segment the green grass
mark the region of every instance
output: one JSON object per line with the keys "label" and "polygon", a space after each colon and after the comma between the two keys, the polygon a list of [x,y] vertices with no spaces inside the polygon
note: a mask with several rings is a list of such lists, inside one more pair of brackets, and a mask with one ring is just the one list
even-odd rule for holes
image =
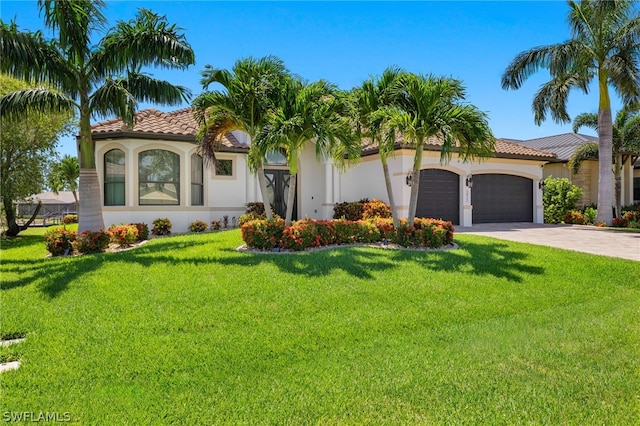
{"label": "green grass", "polygon": [[235,248],[241,244],[239,231],[158,238],[132,251],[70,258],[47,258],[40,236],[28,232],[13,242],[2,241],[1,334],[26,333],[26,342],[0,350],[0,355],[21,358],[21,369],[1,374],[0,412],[69,412],[72,420],[84,424],[270,424],[634,424],[640,416],[640,263],[469,235],[456,236],[461,249],[444,252],[390,251],[358,247],[289,255],[236,253]]}

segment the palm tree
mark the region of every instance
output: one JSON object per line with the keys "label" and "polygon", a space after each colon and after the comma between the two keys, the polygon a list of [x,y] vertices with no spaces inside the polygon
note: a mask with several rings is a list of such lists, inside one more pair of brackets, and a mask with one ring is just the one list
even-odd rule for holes
{"label": "palm tree", "polygon": [[39,5],[44,14],[45,25],[57,32],[57,39],[46,41],[40,32],[20,32],[14,23],[0,22],[0,70],[16,78],[30,81],[44,86],[36,89],[13,92],[0,99],[0,108],[3,114],[18,116],[29,110],[52,111],[76,111],[79,117],[78,153],[80,169],[80,216],[79,231],[104,229],[98,177],[96,170],[95,145],[91,138],[91,116],[107,117],[114,115],[121,117],[127,125],[132,126],[138,101],[158,103],[168,105],[179,105],[191,95],[186,88],[152,78],[142,72],[143,67],[151,66],[164,68],[183,69],[194,63],[194,52],[177,26],[168,24],[165,17],[159,16],[148,10],[141,9],[133,21],[119,22],[96,44],[94,33],[106,23],[102,11],[105,2],[88,0],[66,1],[40,0]]}
{"label": "palm tree", "polygon": [[299,157],[308,142],[314,141],[317,160],[330,157],[338,168],[344,169],[347,160],[353,161],[360,157],[361,147],[354,133],[352,124],[347,113],[347,104],[341,93],[333,86],[322,80],[309,84],[289,77],[279,104],[267,113],[265,126],[257,137],[257,145],[265,155],[270,151],[284,151],[290,175],[285,224],[291,225],[294,204],[297,178],[297,165]]}
{"label": "palm tree", "polygon": [[387,159],[389,155],[394,155],[396,138],[393,131],[385,135],[384,129],[386,124],[384,111],[393,105],[392,89],[397,83],[398,78],[402,73],[402,69],[390,67],[386,69],[380,78],[367,80],[358,88],[354,92],[356,98],[357,126],[360,136],[368,139],[372,144],[377,146],[382,166],[394,227],[399,227],[399,220],[391,183]]}
{"label": "palm tree", "polygon": [[[613,172],[615,179],[615,197],[616,215],[618,218],[621,214],[621,178],[623,165],[630,158],[640,156],[640,109],[636,106],[626,106],[616,114],[616,118],[612,126]],[[570,170],[574,174],[578,174],[582,160],[599,159],[598,145],[589,143],[581,146],[571,157],[569,161]],[[582,126],[598,131],[598,115],[593,113],[583,113],[576,117],[573,124],[573,131],[577,132]]]}
{"label": "palm tree", "polygon": [[568,21],[572,32],[572,38],[562,43],[539,47],[520,53],[507,68],[502,78],[502,88],[507,89],[519,89],[528,77],[544,67],[549,70],[551,79],[540,88],[533,100],[534,120],[538,125],[545,120],[548,111],[556,122],[563,123],[571,121],[566,109],[568,94],[574,88],[588,93],[590,82],[597,77],[599,96],[598,120],[599,148],[598,221],[611,224],[613,218],[611,209],[612,201],[611,195],[612,179],[610,168],[612,161],[612,120],[609,87],[621,96],[624,104],[632,103],[640,98],[638,44],[640,37],[640,20],[633,2],[628,0],[585,0],[580,2],[569,1]]}
{"label": "palm tree", "polygon": [[207,91],[201,94],[192,103],[196,116],[201,123],[200,134],[201,143],[200,148],[204,157],[210,161],[215,162],[215,152],[219,149],[222,139],[229,131],[238,130],[248,134],[251,140],[248,161],[250,170],[257,175],[267,218],[272,220],[272,212],[268,205],[267,186],[264,171],[264,150],[260,149],[256,140],[266,123],[266,116],[269,110],[279,103],[284,93],[282,89],[289,74],[283,62],[274,55],[258,59],[250,57],[238,60],[230,71],[208,67],[201,73],[203,77],[201,81],[205,90],[210,85],[216,83],[222,86],[222,90]]}
{"label": "palm tree", "polygon": [[455,150],[462,161],[468,161],[478,157],[488,157],[493,154],[495,147],[495,140],[489,127],[486,114],[478,110],[475,106],[462,103],[465,98],[465,91],[461,81],[449,78],[440,78],[406,73],[400,76],[394,88],[397,107],[386,108],[386,114],[389,126],[388,134],[397,131],[403,134],[405,144],[412,146],[415,150],[408,217],[409,226],[413,226],[416,212],[424,144],[434,136],[442,144],[441,153],[441,163],[447,163]]}
{"label": "palm tree", "polygon": [[72,192],[76,205],[78,204],[77,190],[78,188],[78,181],[80,173],[78,158],[66,155],[58,162],[53,164],[52,169],[48,176],[49,186],[53,192],[57,194],[60,191],[67,190]]}

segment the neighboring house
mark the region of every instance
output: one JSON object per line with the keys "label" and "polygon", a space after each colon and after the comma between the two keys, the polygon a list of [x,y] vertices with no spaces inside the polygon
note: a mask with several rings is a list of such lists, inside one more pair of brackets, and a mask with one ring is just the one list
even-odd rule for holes
{"label": "neighboring house", "polygon": [[56,217],[61,217],[69,213],[76,213],[79,209],[72,192],[68,191],[61,191],[56,194],[52,192],[46,192],[35,195],[26,200],[21,201],[17,203],[17,215],[29,218],[34,212],[40,200],[42,203],[42,207],[37,217],[39,218]]}
{"label": "neighboring house", "polygon": [[[207,165],[199,155],[196,143],[197,124],[190,110],[186,109],[165,113],[152,109],[137,112],[134,128],[126,128],[121,120],[116,119],[94,124],[92,133],[96,146],[96,162],[102,189],[103,218],[106,226],[119,223],[144,222],[150,224],[155,218],[168,217],[172,222],[174,232],[185,232],[192,221],[199,220],[210,222],[227,216],[230,224],[244,213],[248,202],[262,201],[256,177],[247,169],[248,136],[240,132],[229,133],[217,153],[217,166]],[[417,215],[446,219],[463,226],[484,222],[543,222],[542,193],[539,185],[543,177],[542,166],[555,158],[553,154],[504,140],[497,140],[495,157],[481,161],[462,163],[454,154],[451,163],[440,165],[440,147],[435,143],[427,144],[423,160]],[[388,202],[377,147],[364,145],[362,161],[341,173],[330,160],[317,161],[314,148],[311,142],[300,156],[295,211],[296,218],[330,219],[336,203],[371,197]],[[412,167],[414,151],[399,144],[395,155],[388,160],[399,215],[406,217],[410,194],[407,176]],[[283,157],[276,154],[268,157],[268,163],[265,167],[270,196],[278,214],[284,216],[289,174]]]}
{"label": "neighboring house", "polygon": [[[566,178],[583,190],[583,196],[578,204],[584,206],[597,204],[599,171],[598,166],[598,160],[589,160],[582,163],[578,174],[572,174],[568,167],[568,161],[575,151],[583,144],[593,142],[598,143],[598,137],[573,133],[563,134],[529,140],[515,141],[521,145],[546,151],[556,154],[556,158],[544,166],[544,177],[552,176],[556,178]],[[621,200],[622,206],[640,202],[640,171],[636,169],[634,178],[634,168],[629,158],[623,165],[621,185]],[[634,192],[634,188],[639,188]]]}

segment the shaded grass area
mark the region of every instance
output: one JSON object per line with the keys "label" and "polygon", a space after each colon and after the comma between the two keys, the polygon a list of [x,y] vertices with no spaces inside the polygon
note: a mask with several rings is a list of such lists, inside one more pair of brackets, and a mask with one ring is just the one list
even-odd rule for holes
{"label": "shaded grass area", "polygon": [[640,263],[468,235],[456,237],[461,249],[443,252],[395,251],[357,247],[291,255],[236,253],[241,242],[238,230],[227,232],[156,239],[132,251],[61,259],[45,258],[40,236],[2,249],[1,334],[26,332],[27,341],[0,352],[21,358],[21,369],[1,375],[0,411],[69,411],[73,420],[90,424],[174,423],[181,424],[251,423],[370,423],[503,424],[508,423],[631,424],[640,418],[640,320]]}

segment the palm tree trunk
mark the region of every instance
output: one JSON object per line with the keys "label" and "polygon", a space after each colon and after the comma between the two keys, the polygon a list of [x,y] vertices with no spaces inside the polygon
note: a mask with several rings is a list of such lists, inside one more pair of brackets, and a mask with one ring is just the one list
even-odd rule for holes
{"label": "palm tree trunk", "polygon": [[617,153],[615,160],[614,170],[615,182],[615,202],[616,208],[615,213],[615,217],[619,217],[622,215],[621,212],[622,205],[621,196],[621,179],[623,164],[622,154]]}
{"label": "palm tree trunk", "polygon": [[395,203],[391,182],[387,160],[385,155],[381,155],[381,159],[383,170],[386,188],[388,196],[392,217],[394,228],[398,229],[399,225],[399,220]]}
{"label": "palm tree trunk", "polygon": [[597,222],[603,222],[610,226],[613,220],[612,205],[612,196],[611,192],[613,184],[612,180],[613,174],[611,169],[612,163],[612,119],[609,94],[608,90],[606,73],[600,70],[599,75],[599,88],[600,96],[598,120],[599,146],[599,170],[598,193],[598,205]]}
{"label": "palm tree trunk", "polygon": [[408,220],[408,225],[413,227],[416,212],[417,208],[417,201],[419,190],[420,172],[422,160],[423,149],[424,147],[422,138],[419,138],[418,142],[416,145],[416,151],[414,159],[414,163],[413,167],[411,192],[409,205]]}
{"label": "palm tree trunk", "polygon": [[257,174],[260,189],[264,207],[266,217],[269,221],[273,219],[273,215],[272,215],[270,202],[268,198],[268,194],[265,174],[264,172],[264,168],[261,163],[257,168],[256,172]]}
{"label": "palm tree trunk", "polygon": [[79,218],[78,233],[88,230],[97,231],[105,229],[102,213],[100,192],[101,193],[97,172],[95,168],[80,169],[80,181],[79,190],[80,196],[79,198],[80,206],[78,214]]}
{"label": "palm tree trunk", "polygon": [[292,217],[295,198],[296,187],[297,177],[297,173],[293,173],[295,174],[290,174],[289,187],[287,198],[287,206],[285,220],[285,226],[290,226],[292,222]]}
{"label": "palm tree trunk", "polygon": [[85,94],[81,94],[80,121],[80,140],[78,150],[79,164],[80,168],[79,189],[79,209],[78,213],[79,217],[78,232],[83,232],[88,230],[95,231],[100,231],[105,228],[102,214],[101,191],[96,167],[95,156],[95,145],[91,137],[90,114],[88,96]]}

